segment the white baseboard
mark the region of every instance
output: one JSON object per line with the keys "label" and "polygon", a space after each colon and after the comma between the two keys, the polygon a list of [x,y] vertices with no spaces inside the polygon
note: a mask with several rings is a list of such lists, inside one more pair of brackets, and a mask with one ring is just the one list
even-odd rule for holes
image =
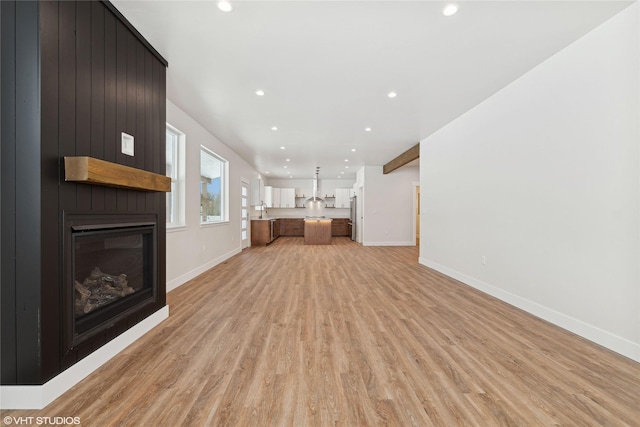
{"label": "white baseboard", "polygon": [[472,287],[497,298],[549,322],[633,360],[640,362],[640,344],[618,336],[565,314],[496,287],[422,257],[419,257],[419,263],[464,283]]}
{"label": "white baseboard", "polygon": [[171,280],[167,281],[166,286],[166,292],[173,290],[203,273],[228,259],[237,254],[241,252],[241,248],[237,248],[231,251],[188,272],[183,274],[176,278]]}
{"label": "white baseboard", "polygon": [[373,241],[366,241],[361,244],[364,246],[416,246],[416,245],[415,241],[383,241],[377,242]]}
{"label": "white baseboard", "polygon": [[78,362],[66,370],[42,385],[20,385],[0,386],[0,409],[42,409],[56,399],[138,339],[170,316],[168,304],[154,313]]}

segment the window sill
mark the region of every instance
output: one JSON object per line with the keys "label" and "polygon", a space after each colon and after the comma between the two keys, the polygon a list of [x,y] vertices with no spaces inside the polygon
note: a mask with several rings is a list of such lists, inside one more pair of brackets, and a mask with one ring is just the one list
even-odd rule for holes
{"label": "window sill", "polygon": [[166,227],[166,232],[169,233],[175,232],[184,231],[187,229],[186,225],[171,225],[167,224]]}
{"label": "window sill", "polygon": [[206,223],[200,223],[200,228],[207,228],[220,226],[227,225],[230,223],[227,219],[227,221],[214,222]]}

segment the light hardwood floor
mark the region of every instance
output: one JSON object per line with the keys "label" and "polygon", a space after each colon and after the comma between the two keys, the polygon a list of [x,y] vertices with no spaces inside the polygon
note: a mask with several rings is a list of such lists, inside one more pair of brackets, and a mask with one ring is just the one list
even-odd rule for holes
{"label": "light hardwood floor", "polygon": [[345,238],[334,239],[331,246],[304,246],[302,238],[281,238],[268,247],[250,248],[168,294],[171,317],[42,411],[3,411],[3,416],[80,416],[83,426],[129,425],[134,426],[371,426],[488,426],[503,425],[526,426],[609,426],[640,425],[640,365],[483,294],[417,263],[418,250],[411,247],[363,247]]}

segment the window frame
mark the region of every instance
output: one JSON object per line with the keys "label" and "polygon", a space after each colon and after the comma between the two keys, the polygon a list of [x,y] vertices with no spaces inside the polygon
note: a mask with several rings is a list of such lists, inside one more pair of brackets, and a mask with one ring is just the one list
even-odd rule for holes
{"label": "window frame", "polygon": [[[204,145],[200,145],[200,178],[199,182],[200,204],[199,212],[200,220],[200,226],[203,227],[212,226],[229,223],[229,161]],[[219,161],[221,165],[220,178],[221,181],[220,186],[220,220],[215,220],[203,221],[202,202],[203,175],[202,166],[202,158],[203,154],[213,157],[215,160]]]}
{"label": "window frame", "polygon": [[[174,138],[175,146],[174,153],[176,158],[174,164],[175,174],[171,175],[167,174],[171,179],[171,192],[167,194],[167,204],[171,198],[172,206],[172,214],[167,211],[166,226],[167,231],[175,231],[186,227],[186,134],[170,124],[166,123],[165,139],[169,134]],[[167,164],[167,158],[164,163]],[[172,215],[172,221],[170,221]]]}

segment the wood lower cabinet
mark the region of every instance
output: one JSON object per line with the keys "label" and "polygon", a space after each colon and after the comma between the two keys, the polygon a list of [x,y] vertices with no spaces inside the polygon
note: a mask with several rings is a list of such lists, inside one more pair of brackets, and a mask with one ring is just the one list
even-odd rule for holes
{"label": "wood lower cabinet", "polygon": [[332,220],[331,231],[331,236],[351,236],[349,224],[350,220],[347,218],[336,218]]}
{"label": "wood lower cabinet", "polygon": [[266,245],[270,243],[275,239],[272,236],[271,229],[273,221],[269,220],[251,220],[251,246],[262,246]]}
{"label": "wood lower cabinet", "polygon": [[281,236],[304,236],[304,219],[300,218],[281,218]]}
{"label": "wood lower cabinet", "polygon": [[331,227],[332,219],[326,219],[314,220],[309,219],[304,221],[304,241],[305,245],[331,245]]}
{"label": "wood lower cabinet", "polygon": [[281,236],[282,219],[275,219],[274,222],[274,240]]}
{"label": "wood lower cabinet", "polygon": [[[252,245],[265,245],[270,243],[274,240],[281,236],[292,237],[303,237],[305,234],[305,222],[303,218],[282,218],[273,220],[251,220],[251,239]],[[351,236],[351,233],[348,218],[336,218],[331,223],[331,236]],[[271,237],[271,223],[273,223],[273,240]]]}

